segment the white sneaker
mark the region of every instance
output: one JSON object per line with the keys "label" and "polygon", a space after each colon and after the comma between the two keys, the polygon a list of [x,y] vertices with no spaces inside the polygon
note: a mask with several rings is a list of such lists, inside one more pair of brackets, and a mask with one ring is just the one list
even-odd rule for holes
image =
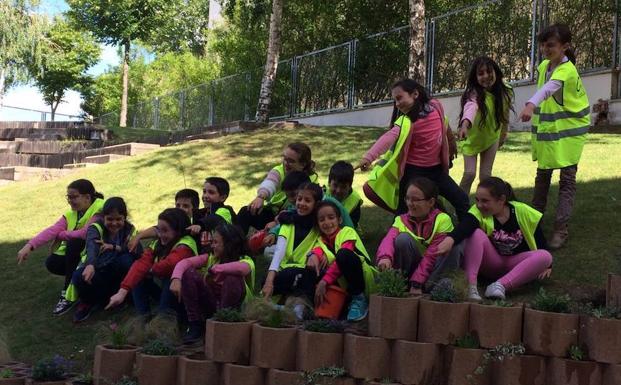
{"label": "white sneaker", "polygon": [[482,297],[480,295],[476,284],[470,284],[468,288],[468,301],[475,302],[480,302],[482,301]]}
{"label": "white sneaker", "polygon": [[488,286],[485,292],[485,296],[489,298],[496,298],[504,300],[505,298],[505,288],[502,284],[497,281]]}

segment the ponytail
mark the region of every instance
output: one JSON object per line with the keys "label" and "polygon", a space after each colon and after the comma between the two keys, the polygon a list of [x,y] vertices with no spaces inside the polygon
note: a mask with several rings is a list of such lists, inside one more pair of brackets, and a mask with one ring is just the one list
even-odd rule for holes
{"label": "ponytail", "polygon": [[487,189],[490,195],[496,199],[501,199],[504,195],[506,202],[513,201],[517,201],[514,191],[511,185],[507,182],[500,178],[496,177],[488,177],[479,183],[478,187]]}
{"label": "ponytail", "polygon": [[[539,43],[543,43],[552,38],[556,39],[562,44],[571,44],[572,40],[572,35],[569,27],[565,24],[560,23],[556,23],[547,27],[540,32],[537,36],[537,40]],[[571,62],[575,65],[576,63],[576,58],[574,50],[570,47],[571,48],[566,49],[565,54]]]}

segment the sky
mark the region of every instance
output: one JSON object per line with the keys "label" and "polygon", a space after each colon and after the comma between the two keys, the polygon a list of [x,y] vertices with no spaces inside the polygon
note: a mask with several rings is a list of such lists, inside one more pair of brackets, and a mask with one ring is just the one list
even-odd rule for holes
{"label": "sky", "polygon": [[[32,112],[15,109],[9,107],[16,107],[44,111],[48,112],[46,118],[50,121],[50,106],[44,102],[41,95],[36,87],[32,85],[25,85],[12,88],[5,94],[4,105],[0,111],[0,121],[31,120],[40,120],[43,115],[39,112]],[[95,76],[104,72],[110,66],[118,65],[120,61],[116,47],[107,46],[102,44],[102,51],[99,63],[92,67],[89,71],[90,74]],[[76,116],[70,120],[75,120],[81,111],[80,106],[81,99],[80,94],[74,91],[68,91],[63,101],[57,108],[57,114],[66,114]],[[45,13],[51,16],[59,14],[67,10],[68,6],[64,0],[42,0],[39,8],[41,12]],[[56,120],[69,120],[67,116],[58,115]]]}

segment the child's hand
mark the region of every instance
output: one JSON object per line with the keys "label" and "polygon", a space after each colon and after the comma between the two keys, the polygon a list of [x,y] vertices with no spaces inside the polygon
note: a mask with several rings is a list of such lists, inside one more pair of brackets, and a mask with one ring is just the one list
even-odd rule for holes
{"label": "child's hand", "polygon": [[83,276],[84,281],[90,284],[93,277],[95,273],[95,269],[93,265],[87,265],[84,269],[82,273],[82,278]]}
{"label": "child's hand", "polygon": [[322,269],[326,266],[327,262],[326,258],[320,259],[316,254],[313,254],[308,258],[307,262],[306,267],[312,269],[314,269],[317,275],[318,276],[319,276]]}
{"label": "child's hand", "polygon": [[277,225],[277,223],[276,221],[273,221],[269,222],[269,223],[265,225],[264,230],[268,231],[273,228]]}
{"label": "child's hand", "polygon": [[258,196],[248,205],[251,215],[256,215],[262,208],[264,204],[264,198],[260,196]]}
{"label": "child's hand", "polygon": [[175,295],[180,303],[182,299],[181,295],[182,283],[180,279],[177,278],[173,279],[172,278],[169,288],[171,292]]}
{"label": "child's hand", "polygon": [[315,295],[314,301],[317,306],[321,305],[325,299],[327,283],[325,281],[321,280],[316,286]]}
{"label": "child's hand", "polygon": [[262,246],[265,247],[267,247],[273,245],[275,242],[276,238],[273,234],[269,234],[265,236],[262,242]]}
{"label": "child's hand", "polygon": [[448,236],[440,242],[437,247],[437,254],[442,255],[444,255],[450,252],[454,244],[454,240],[452,237]]}
{"label": "child's hand", "polygon": [[523,110],[521,112],[519,116],[518,120],[522,122],[526,122],[530,121],[534,112],[535,106],[531,103],[527,103]]}
{"label": "child's hand", "polygon": [[135,252],[137,248],[137,247],[140,243],[140,238],[137,234],[136,236],[132,237],[128,243],[128,250],[131,252]]}
{"label": "child's hand", "polygon": [[392,268],[392,263],[390,259],[388,258],[383,258],[378,262],[377,266],[380,271],[384,271]]}
{"label": "child's hand", "polygon": [[468,130],[466,127],[462,126],[460,126],[460,127],[457,134],[457,139],[460,141],[464,140],[467,138]]}
{"label": "child's hand", "polygon": [[545,270],[540,274],[539,274],[538,278],[539,280],[543,280],[550,277],[552,272],[552,268],[549,268]]}
{"label": "child's hand", "polygon": [[359,169],[362,171],[367,171],[370,169],[371,163],[369,160],[362,158],[359,163],[355,168],[355,169]]}
{"label": "child's hand", "polygon": [[196,225],[191,225],[185,229],[190,232],[191,235],[196,235],[200,233],[201,232],[201,228],[200,225]]}
{"label": "child's hand", "polygon": [[18,251],[17,256],[17,260],[18,264],[20,264],[26,260],[31,252],[32,252],[32,247],[30,244],[26,244]]}
{"label": "child's hand", "polygon": [[128,292],[126,289],[121,288],[116,294],[111,297],[108,304],[105,308],[105,310],[108,310],[119,305],[123,303],[125,299]]}
{"label": "child's hand", "polygon": [[100,240],[95,240],[95,243],[100,244],[100,252],[103,252],[116,249],[116,247],[115,245],[103,242],[103,240],[99,239]]}
{"label": "child's hand", "polygon": [[267,301],[272,295],[273,293],[273,283],[266,281],[261,291],[262,294]]}

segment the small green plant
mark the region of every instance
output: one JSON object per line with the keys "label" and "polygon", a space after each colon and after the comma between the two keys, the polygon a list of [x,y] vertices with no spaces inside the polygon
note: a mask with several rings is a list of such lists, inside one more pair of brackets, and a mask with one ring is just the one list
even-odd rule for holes
{"label": "small green plant", "polygon": [[531,303],[532,309],[540,311],[558,313],[570,313],[571,298],[567,295],[559,295],[551,293],[546,292],[543,288],[541,288]]}
{"label": "small green plant", "polygon": [[13,370],[6,368],[8,369],[2,369],[4,370],[0,371],[0,378],[11,378],[15,377],[15,372],[14,374]]}
{"label": "small green plant", "polygon": [[576,345],[571,345],[569,349],[568,350],[568,355],[571,360],[578,361],[582,361],[586,359],[586,354],[582,348],[580,346]]}
{"label": "small green plant", "polygon": [[621,309],[615,308],[598,307],[596,308],[590,308],[587,314],[599,319],[621,319]]}
{"label": "small green plant", "polygon": [[494,300],[484,300],[481,304],[492,306],[501,307],[506,307],[504,308],[516,306],[515,305],[515,303],[500,299],[496,299]]}
{"label": "small green plant", "polygon": [[346,325],[343,321],[326,319],[318,319],[314,320],[310,320],[305,322],[303,326],[305,330],[310,332],[327,333],[343,333],[345,329]]}
{"label": "small green plant", "polygon": [[296,322],[295,314],[291,308],[286,306],[279,306],[267,301],[262,298],[256,298],[245,305],[243,312],[245,319],[250,320],[256,320],[261,326],[273,328],[283,328],[288,327]]}
{"label": "small green plant", "polygon": [[[480,365],[474,370],[474,375],[483,375],[491,362],[501,362],[512,357],[523,355],[525,352],[525,346],[521,344],[506,343],[498,345],[493,348],[489,349],[483,354],[483,358]],[[467,380],[471,383],[476,383],[473,375],[467,375]]]}
{"label": "small green plant", "polygon": [[404,276],[400,270],[389,269],[379,272],[376,277],[377,287],[377,291],[380,296],[401,298],[406,296],[408,291],[407,279]]}
{"label": "small green plant", "polygon": [[244,322],[246,321],[242,314],[240,310],[233,308],[223,308],[216,311],[213,316],[213,321],[224,322]]}
{"label": "small green plant", "polygon": [[466,349],[479,349],[480,347],[480,343],[478,337],[475,335],[469,333],[464,336],[459,338],[455,340],[455,346]]}
{"label": "small green plant", "polygon": [[103,323],[98,329],[96,333],[95,340],[99,343],[103,344],[112,349],[125,349],[134,346],[138,346],[143,344],[145,339],[145,321],[140,317],[134,317],[121,322]]}
{"label": "small green plant", "polygon": [[334,366],[330,367],[324,367],[316,369],[310,372],[305,372],[302,374],[303,380],[303,385],[315,385],[318,381],[323,380],[321,383],[324,384],[329,384],[331,380],[346,376],[347,374],[346,370],[342,367],[337,367]]}
{"label": "small green plant", "polygon": [[32,369],[32,378],[36,381],[53,381],[66,380],[73,366],[72,362],[59,355],[57,355],[51,358],[45,358],[36,362]]}
{"label": "small green plant", "polygon": [[161,356],[172,356],[177,354],[177,350],[174,346],[169,340],[163,339],[154,339],[147,342],[142,348],[141,353],[148,355]]}
{"label": "small green plant", "polygon": [[82,373],[75,377],[72,382],[75,385],[91,385],[93,382],[93,378],[91,374],[89,373]]}
{"label": "small green plant", "polygon": [[115,383],[114,385],[138,385],[136,379],[125,376],[123,376],[120,380]]}

